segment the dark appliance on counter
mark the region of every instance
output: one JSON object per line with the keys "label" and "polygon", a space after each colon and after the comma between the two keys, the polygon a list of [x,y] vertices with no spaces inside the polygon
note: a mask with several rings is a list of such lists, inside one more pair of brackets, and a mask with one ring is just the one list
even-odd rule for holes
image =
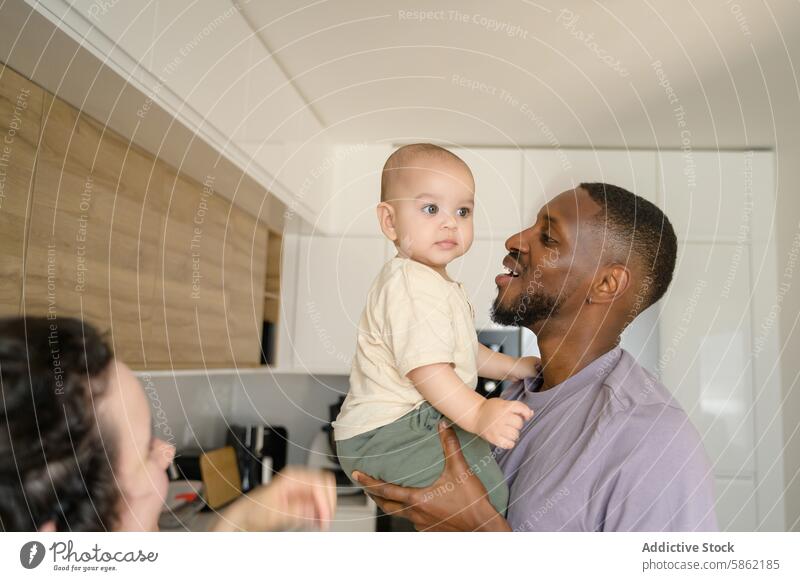
{"label": "dark appliance on counter", "polygon": [[[496,330],[482,331],[478,333],[478,341],[493,350],[514,357],[520,357],[521,349],[520,341],[521,337],[519,329],[514,329],[510,330]],[[484,397],[489,398],[498,397],[506,387],[510,385],[510,381],[499,381],[491,380],[479,377],[476,392]]]}
{"label": "dark appliance on counter", "polygon": [[251,424],[247,425],[231,425],[226,438],[226,444],[234,447],[236,455],[242,482],[242,491],[246,492],[261,484],[269,482],[274,474],[281,470],[286,464],[287,454],[288,432],[285,427],[260,424]]}

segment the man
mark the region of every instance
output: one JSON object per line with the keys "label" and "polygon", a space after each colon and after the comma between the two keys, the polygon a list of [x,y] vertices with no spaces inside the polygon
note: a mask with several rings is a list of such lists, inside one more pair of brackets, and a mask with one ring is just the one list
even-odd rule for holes
{"label": "man", "polygon": [[493,307],[493,319],[500,324],[524,326],[536,333],[542,361],[542,372],[507,389],[501,397],[524,402],[534,410],[513,450],[493,449],[511,490],[506,519],[493,509],[478,478],[469,471],[452,430],[441,423],[439,431],[447,462],[441,477],[428,488],[401,488],[356,472],[353,477],[363,484],[385,512],[408,517],[419,530],[470,530],[671,531],[716,530],[711,470],[697,431],[666,389],[618,346],[622,331],[639,313],[663,296],[673,276],[677,246],[674,231],[666,216],[653,204],[617,186],[586,182],[578,188],[560,194],[542,208],[534,225],[506,241],[505,273],[495,278],[499,291]]}

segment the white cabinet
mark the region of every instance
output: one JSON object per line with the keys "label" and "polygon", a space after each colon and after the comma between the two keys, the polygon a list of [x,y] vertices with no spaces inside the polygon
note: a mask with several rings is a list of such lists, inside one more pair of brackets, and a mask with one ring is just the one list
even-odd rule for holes
{"label": "white cabinet", "polygon": [[[702,435],[706,450],[714,462],[714,473],[730,477],[752,476],[754,472],[753,380],[750,363],[751,341],[749,263],[746,257],[731,271],[736,250],[735,246],[698,243],[683,243],[679,249],[679,261],[672,284],[661,305],[660,335],[662,371],[661,380],[673,393]],[[727,285],[730,270],[735,276]]]}
{"label": "white cabinet", "polygon": [[476,240],[467,254],[451,263],[448,267],[448,274],[452,279],[462,282],[476,311],[475,322],[476,329],[480,330],[504,328],[491,322],[490,315],[490,309],[497,295],[497,288],[494,278],[503,271],[502,261],[507,252],[502,241],[496,240]]}
{"label": "white cabinet", "polygon": [[770,238],[774,213],[774,156],[768,152],[661,152],[659,156],[659,196],[679,239],[679,256],[675,278],[668,293],[660,305],[660,364],[662,380],[676,395],[702,435],[716,475],[720,527],[731,530],[780,530],[784,529],[780,374],[773,362],[780,356],[776,333],[766,333],[778,291],[775,240]]}
{"label": "white cabinet", "polygon": [[290,346],[281,346],[281,350],[291,349],[293,369],[315,373],[348,374],[355,350],[358,324],[368,291],[384,262],[385,245],[382,238],[349,238],[302,235],[298,239],[296,255],[296,286],[294,298],[294,332]]}
{"label": "white cabinet", "polygon": [[521,213],[522,171],[523,153],[518,149],[482,148],[475,149],[467,148],[452,148],[451,151],[463,159],[471,169],[475,180],[474,232],[476,239],[492,239],[501,241],[525,228]]}
{"label": "white cabinet", "polygon": [[761,153],[749,152],[693,152],[688,156],[680,152],[664,152],[659,155],[662,199],[662,207],[670,219],[679,239],[726,242],[747,241],[750,237],[754,195],[758,196],[759,204],[772,199],[772,168],[768,158]]}
{"label": "white cabinet", "polygon": [[527,227],[535,223],[535,217],[542,205],[562,192],[576,187],[583,182],[601,182],[622,187],[657,204],[656,189],[656,162],[655,153],[647,151],[579,150],[542,150],[530,149],[525,151],[522,206],[523,220]]}
{"label": "white cabinet", "polygon": [[741,531],[745,532],[758,530],[758,517],[754,500],[756,498],[755,483],[753,478],[716,478],[714,483],[716,502],[716,513],[720,530],[725,531]]}
{"label": "white cabinet", "polygon": [[334,146],[332,158],[329,162],[333,186],[327,201],[322,207],[319,222],[332,233],[347,236],[382,236],[378,222],[376,208],[380,201],[381,175],[384,164],[394,149],[391,145],[379,145],[348,144]]}

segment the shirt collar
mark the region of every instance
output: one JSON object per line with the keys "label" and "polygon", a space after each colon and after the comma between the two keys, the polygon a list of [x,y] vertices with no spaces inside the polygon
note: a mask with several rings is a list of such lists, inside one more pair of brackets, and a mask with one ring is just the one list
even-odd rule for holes
{"label": "shirt collar", "polygon": [[593,361],[561,383],[543,392],[536,391],[540,387],[543,380],[543,376],[541,370],[537,375],[523,379],[523,388],[525,396],[528,402],[535,406],[541,406],[557,399],[562,399],[582,390],[589,385],[598,385],[606,382],[619,362],[622,352],[621,347],[617,346]]}

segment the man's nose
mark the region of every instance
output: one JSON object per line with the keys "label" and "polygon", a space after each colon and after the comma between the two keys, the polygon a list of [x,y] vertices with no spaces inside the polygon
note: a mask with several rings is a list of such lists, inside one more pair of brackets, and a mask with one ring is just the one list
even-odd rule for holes
{"label": "man's nose", "polygon": [[505,248],[510,252],[514,252],[522,254],[529,252],[529,247],[524,234],[528,231],[522,231],[509,237],[505,243]]}

